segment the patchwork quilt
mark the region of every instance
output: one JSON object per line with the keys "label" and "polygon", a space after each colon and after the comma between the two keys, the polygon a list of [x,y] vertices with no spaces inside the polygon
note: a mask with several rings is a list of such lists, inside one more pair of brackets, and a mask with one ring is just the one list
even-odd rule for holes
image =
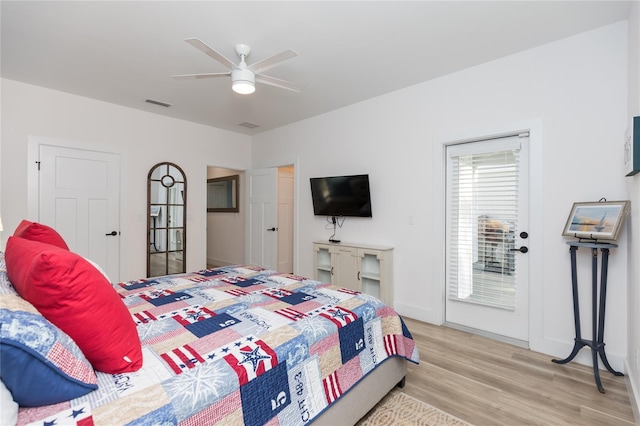
{"label": "patchwork quilt", "polygon": [[114,286],[136,322],[143,353],[143,367],[138,372],[114,375],[97,372],[98,389],[73,400],[49,406],[20,409],[19,424],[47,425],[79,424],[84,425],[139,425],[162,424],[199,425],[220,423],[238,425],[303,425],[309,423],[365,376],[390,357],[397,356],[418,363],[418,352],[411,335],[395,311],[374,297],[297,276],[249,266],[233,266],[184,274],[120,283]]}

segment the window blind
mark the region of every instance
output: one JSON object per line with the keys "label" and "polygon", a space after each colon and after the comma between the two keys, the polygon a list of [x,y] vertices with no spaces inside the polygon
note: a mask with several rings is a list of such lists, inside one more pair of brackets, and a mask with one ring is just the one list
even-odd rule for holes
{"label": "window blind", "polygon": [[516,258],[514,254],[515,233],[518,226],[518,201],[520,142],[517,135],[496,140],[454,145],[447,148],[447,209],[448,223],[447,248],[448,252],[447,271],[448,299],[514,310],[516,297]]}

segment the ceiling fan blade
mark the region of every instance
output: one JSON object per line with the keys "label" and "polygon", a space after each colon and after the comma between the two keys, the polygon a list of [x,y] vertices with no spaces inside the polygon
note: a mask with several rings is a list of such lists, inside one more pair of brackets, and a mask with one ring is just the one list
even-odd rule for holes
{"label": "ceiling fan blade", "polygon": [[224,73],[207,73],[195,74],[173,75],[172,77],[179,80],[184,79],[199,79],[206,78],[227,77],[231,75],[230,71]]}
{"label": "ceiling fan blade", "polygon": [[189,38],[184,41],[216,60],[227,67],[231,69],[237,68],[239,67],[230,60],[203,42],[199,39],[195,38]]}
{"label": "ceiling fan blade", "polygon": [[267,70],[275,66],[284,61],[298,56],[298,53],[293,50],[289,49],[280,53],[266,58],[251,64],[248,68],[252,70],[254,73],[258,74]]}
{"label": "ceiling fan blade", "polygon": [[301,90],[301,86],[291,82],[284,80],[264,75],[255,75],[255,81],[261,83],[288,90],[293,91],[299,93]]}

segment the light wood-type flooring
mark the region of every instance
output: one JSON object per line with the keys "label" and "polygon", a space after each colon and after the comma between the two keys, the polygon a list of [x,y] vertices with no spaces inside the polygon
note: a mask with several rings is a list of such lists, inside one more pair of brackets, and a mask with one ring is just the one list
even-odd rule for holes
{"label": "light wood-type flooring", "polygon": [[406,323],[418,345],[421,361],[419,365],[409,363],[406,384],[402,391],[412,396],[477,426],[490,425],[506,425],[510,426],[527,425],[623,425],[627,426],[635,424],[624,377],[615,377],[605,370],[600,372],[605,394],[598,392],[594,380],[592,368],[575,362],[559,365],[551,362],[552,357],[469,333],[441,326],[436,326],[405,318]]}

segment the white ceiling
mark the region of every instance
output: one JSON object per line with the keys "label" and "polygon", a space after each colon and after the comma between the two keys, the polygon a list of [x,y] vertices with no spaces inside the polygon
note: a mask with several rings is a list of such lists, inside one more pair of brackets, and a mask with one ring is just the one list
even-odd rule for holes
{"label": "white ceiling", "polygon": [[[2,1],[1,5],[1,73],[2,77],[250,135],[281,126],[575,34],[626,19],[631,2],[605,1],[259,1],[102,1]],[[236,43],[248,43],[252,49],[248,64],[288,49],[293,49],[301,55],[269,70],[266,74],[303,85],[302,93],[297,93],[257,83],[253,95],[239,95],[232,92],[230,78],[175,80],[170,75],[227,71],[223,66],[182,40],[191,37],[199,38],[233,61],[238,60],[233,49]],[[172,104],[170,109],[145,103],[147,98]],[[251,130],[237,125],[248,122],[260,126]]]}

